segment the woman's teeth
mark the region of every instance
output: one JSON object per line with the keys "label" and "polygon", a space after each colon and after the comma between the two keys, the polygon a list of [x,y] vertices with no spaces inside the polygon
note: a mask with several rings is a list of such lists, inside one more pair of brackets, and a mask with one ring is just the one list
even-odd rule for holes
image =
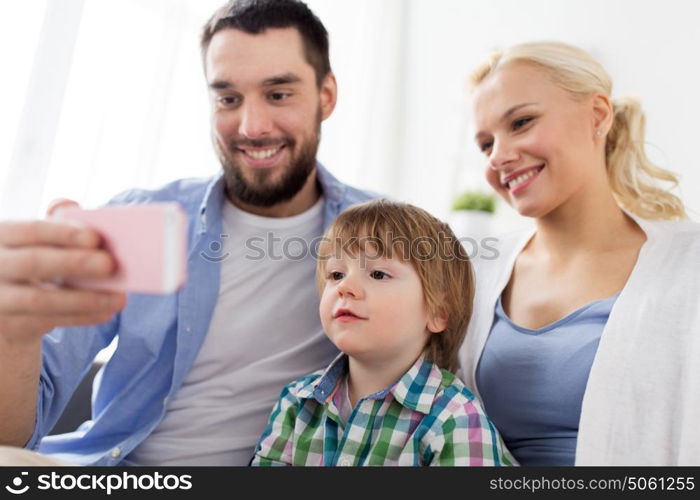
{"label": "woman's teeth", "polygon": [[529,171],[508,182],[508,189],[512,190],[516,188],[532,177],[539,173],[540,169],[533,169]]}

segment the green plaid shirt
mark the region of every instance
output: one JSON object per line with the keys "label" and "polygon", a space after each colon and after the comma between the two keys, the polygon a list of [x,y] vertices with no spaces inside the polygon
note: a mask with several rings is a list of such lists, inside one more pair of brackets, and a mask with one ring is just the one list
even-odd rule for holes
{"label": "green plaid shirt", "polygon": [[336,401],[339,387],[347,371],[347,356],[342,354],[324,371],[319,371],[299,379],[284,388],[258,444],[252,465],[334,466],[338,465],[359,466],[403,465],[410,466],[435,465],[447,466],[476,465],[515,465],[515,461],[505,447],[493,424],[486,416],[479,401],[454,375],[420,358],[395,385],[358,401],[346,425],[342,422]]}

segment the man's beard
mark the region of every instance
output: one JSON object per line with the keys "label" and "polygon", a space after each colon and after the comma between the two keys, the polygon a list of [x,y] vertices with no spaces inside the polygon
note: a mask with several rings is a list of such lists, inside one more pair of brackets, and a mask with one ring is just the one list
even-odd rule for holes
{"label": "man's beard", "polygon": [[311,138],[301,143],[298,152],[294,153],[297,142],[291,136],[283,136],[282,143],[288,151],[290,164],[285,169],[278,181],[273,184],[269,181],[270,177],[275,174],[277,169],[250,169],[252,174],[255,178],[255,182],[250,182],[243,176],[241,165],[233,160],[232,153],[241,145],[257,148],[280,145],[280,139],[264,139],[260,140],[242,139],[231,140],[226,151],[222,151],[220,145],[216,144],[216,148],[224,171],[224,177],[228,194],[231,199],[247,204],[260,207],[269,207],[292,199],[304,186],[309,176],[316,166],[316,156],[320,139],[320,115],[315,132]]}

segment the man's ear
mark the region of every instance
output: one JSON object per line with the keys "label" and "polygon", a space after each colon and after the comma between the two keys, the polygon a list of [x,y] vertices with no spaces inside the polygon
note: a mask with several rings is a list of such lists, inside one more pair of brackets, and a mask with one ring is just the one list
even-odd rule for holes
{"label": "man's ear", "polygon": [[609,96],[601,93],[591,96],[591,105],[593,121],[593,134],[601,137],[605,137],[612,126],[614,118],[614,112],[613,105]]}
{"label": "man's ear", "polygon": [[320,90],[320,100],[322,120],[327,119],[332,113],[335,107],[337,98],[337,84],[336,79],[333,73],[329,72],[323,79]]}

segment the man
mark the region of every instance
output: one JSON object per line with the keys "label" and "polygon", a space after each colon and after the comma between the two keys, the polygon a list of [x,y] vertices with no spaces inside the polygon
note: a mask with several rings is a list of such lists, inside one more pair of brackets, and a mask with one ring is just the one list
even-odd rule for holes
{"label": "man", "polygon": [[[49,221],[0,225],[0,443],[28,448],[71,463],[105,465],[246,465],[274,402],[285,383],[331,362],[336,352],[321,332],[314,276],[314,258],[308,247],[293,250],[288,242],[312,242],[344,208],[369,198],[368,194],[339,183],[315,159],[320,137],[320,123],[334,111],[337,89],[328,58],[328,40],[325,28],[304,4],[296,0],[238,0],[220,9],[205,27],[201,42],[206,77],[211,95],[213,141],[223,167],[222,173],[211,180],[180,180],[156,191],[132,190],[116,198],[113,204],[178,201],[189,214],[188,283],[174,296],[130,295],[127,306],[123,294],[64,289],[47,283],[72,276],[107,276],[115,266],[108,254],[98,250],[98,236],[89,230]],[[93,396],[93,418],[73,433],[42,438],[50,431],[97,353],[117,336],[118,348],[99,376]]]}

